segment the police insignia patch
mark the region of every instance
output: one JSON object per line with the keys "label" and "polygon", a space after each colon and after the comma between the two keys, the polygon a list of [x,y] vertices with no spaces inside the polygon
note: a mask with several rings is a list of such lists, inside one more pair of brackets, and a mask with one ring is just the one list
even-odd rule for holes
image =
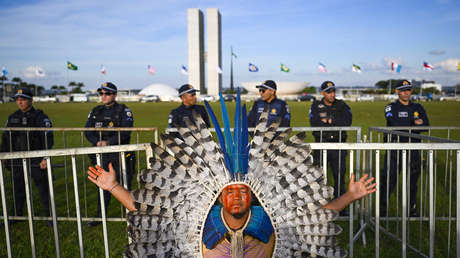
{"label": "police insignia patch", "polygon": [[327,85],[328,87],[333,86],[332,82],[328,82]]}
{"label": "police insignia patch", "polygon": [[20,94],[22,94],[22,89],[19,89],[17,93]]}
{"label": "police insignia patch", "polygon": [[113,127],[114,125],[114,124],[111,120],[111,123],[110,121],[108,127]]}
{"label": "police insignia patch", "polygon": [[129,118],[130,117],[132,116],[132,113],[128,111],[126,114]]}
{"label": "police insignia patch", "polygon": [[414,112],[414,117],[418,118],[419,117],[419,113],[418,112]]}
{"label": "police insignia patch", "polygon": [[276,109],[274,107],[271,111],[272,114],[276,114]]}

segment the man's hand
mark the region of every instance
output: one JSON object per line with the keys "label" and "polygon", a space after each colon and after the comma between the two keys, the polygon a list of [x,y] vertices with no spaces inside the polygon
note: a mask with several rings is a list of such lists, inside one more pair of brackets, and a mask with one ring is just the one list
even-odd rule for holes
{"label": "man's hand", "polygon": [[108,146],[109,144],[108,145],[107,141],[98,141],[97,144],[98,147],[104,146]]}
{"label": "man's hand", "polygon": [[321,120],[323,123],[327,123],[327,119],[326,118],[322,118]]}
{"label": "man's hand", "polygon": [[39,165],[42,170],[47,168],[47,163],[46,159],[43,159],[40,163]]}
{"label": "man's hand", "polygon": [[116,180],[116,176],[115,171],[113,168],[112,163],[109,163],[109,172],[105,171],[104,169],[97,165],[94,168],[90,166],[88,172],[87,170],[88,175],[88,179],[104,190],[108,191],[112,190],[114,186],[118,185],[118,183]]}
{"label": "man's hand", "polygon": [[355,181],[355,175],[352,173],[351,179],[349,183],[348,192],[353,200],[357,200],[362,198],[376,191],[376,183],[370,184],[374,181],[374,177],[367,179],[368,178],[368,174],[364,174],[359,180],[360,181]]}
{"label": "man's hand", "polygon": [[415,125],[422,125],[423,124],[423,120],[419,118],[414,120]]}

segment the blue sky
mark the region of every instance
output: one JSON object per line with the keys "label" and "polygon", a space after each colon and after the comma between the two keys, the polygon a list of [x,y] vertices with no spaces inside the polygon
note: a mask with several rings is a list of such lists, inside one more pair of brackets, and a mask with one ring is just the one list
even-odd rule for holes
{"label": "blue sky", "polygon": [[[9,73],[7,78],[22,77],[26,81],[49,87],[54,84],[65,85],[70,81],[84,82],[87,89],[95,89],[104,81],[112,81],[120,88],[142,88],[152,83],[165,83],[175,87],[187,82],[187,77],[180,72],[181,64],[187,65],[187,8],[201,8],[205,14],[206,8],[218,8],[222,16],[223,82],[224,87],[229,85],[230,45],[238,56],[234,64],[236,82],[257,81],[268,79],[279,81],[305,81],[317,86],[324,80],[333,80],[338,85],[350,86],[359,85],[374,85],[379,79],[398,78],[435,80],[445,85],[460,83],[460,71],[455,70],[460,58],[460,2],[452,0],[399,1],[394,0],[380,1],[361,0],[289,1],[178,1],[110,1],[106,0],[90,1],[64,1],[52,0],[36,1],[0,0],[0,66],[5,66]],[[26,70],[31,66],[39,66],[46,72],[46,78],[36,78]],[[392,74],[389,70],[389,64],[392,60],[402,65],[401,74]],[[70,61],[79,66],[79,71],[66,71],[66,61]],[[435,65],[435,70],[428,72],[422,69],[423,60]],[[248,70],[248,62],[259,66],[259,72],[251,74]],[[329,73],[320,73],[317,69],[318,61],[326,65]],[[352,73],[351,68],[353,63],[362,67],[362,73]],[[147,73],[147,65],[155,66],[156,72],[153,76]],[[292,70],[288,73],[280,72],[280,62]],[[101,75],[100,69],[102,64],[107,68],[107,75]]]}

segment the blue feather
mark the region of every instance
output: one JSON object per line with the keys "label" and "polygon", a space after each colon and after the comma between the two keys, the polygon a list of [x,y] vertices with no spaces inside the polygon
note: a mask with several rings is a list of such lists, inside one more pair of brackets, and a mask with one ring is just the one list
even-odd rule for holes
{"label": "blue feather", "polygon": [[229,156],[229,157],[233,157],[232,155],[233,151],[232,146],[232,134],[230,130],[230,125],[228,112],[226,107],[225,102],[223,98],[222,93],[219,93],[220,97],[221,110],[224,127],[225,143],[227,152]]}
{"label": "blue feather", "polygon": [[213,123],[215,128],[216,133],[223,153],[224,154],[225,162],[227,166],[227,167],[233,175],[232,165],[228,154],[226,150],[225,144],[225,140],[221,130],[220,126],[214,113],[212,109],[207,101],[204,101],[206,107]]}
{"label": "blue feather", "polygon": [[241,134],[242,142],[240,151],[241,153],[241,162],[242,172],[246,174],[248,169],[248,165],[249,143],[249,139],[248,128],[247,119],[246,106],[244,103],[242,113],[242,130]]}
{"label": "blue feather", "polygon": [[239,166],[240,158],[240,149],[241,127],[241,112],[239,88],[237,88],[237,95],[236,106],[235,117],[234,138],[234,151],[235,149],[234,157],[234,161],[235,167],[234,165],[235,172],[241,172],[241,167]]}

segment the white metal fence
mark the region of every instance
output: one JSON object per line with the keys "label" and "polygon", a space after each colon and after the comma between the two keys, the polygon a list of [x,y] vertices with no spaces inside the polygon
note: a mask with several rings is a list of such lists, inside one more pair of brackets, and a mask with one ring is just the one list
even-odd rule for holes
{"label": "white metal fence", "polygon": [[[354,172],[357,178],[368,172],[377,179],[377,183],[380,187],[380,179],[382,152],[390,150],[400,150],[403,158],[401,193],[401,215],[390,217],[381,218],[379,213],[380,203],[380,191],[379,187],[376,194],[350,205],[350,217],[340,217],[348,226],[348,233],[349,253],[350,257],[355,256],[355,247],[360,238],[363,246],[374,249],[376,257],[387,252],[382,252],[381,248],[388,248],[381,245],[381,238],[388,235],[400,242],[401,251],[400,256],[406,257],[409,251],[421,256],[434,257],[437,249],[444,245],[448,250],[440,253],[444,256],[452,256],[450,249],[455,237],[455,244],[453,249],[460,258],[460,221],[456,221],[456,214],[460,213],[460,191],[458,187],[460,183],[460,177],[456,176],[460,170],[460,144],[455,142],[447,143],[360,143],[359,137],[356,143],[311,143],[312,150],[322,150],[323,158],[323,170],[327,175],[327,170],[324,162],[327,158],[327,150],[349,150],[348,175]],[[0,187],[2,202],[3,219],[5,232],[6,254],[9,258],[13,256],[10,237],[11,228],[8,224],[8,219],[17,220],[24,220],[28,222],[29,234],[32,256],[36,257],[37,236],[34,230],[34,222],[42,220],[51,220],[53,224],[53,233],[57,258],[61,256],[60,235],[58,221],[76,221],[77,225],[75,229],[78,234],[78,240],[81,258],[85,253],[82,221],[95,220],[81,214],[81,195],[82,187],[78,180],[86,180],[86,168],[77,168],[77,159],[88,154],[97,154],[99,157],[101,153],[137,151],[145,153],[146,167],[152,154],[150,144],[133,144],[116,146],[73,148],[38,151],[0,153],[0,160],[15,159],[22,159],[26,188],[28,217],[15,217],[8,214],[8,201],[12,198],[6,194],[4,181],[5,175],[4,169],[0,166]],[[427,170],[426,175],[427,181],[421,189],[426,194],[429,205],[428,209],[417,218],[409,218],[407,212],[407,187],[406,165],[407,153],[412,150],[419,150],[427,152]],[[33,205],[30,190],[31,184],[27,172],[27,159],[35,157],[46,157],[48,165],[47,176],[50,187],[51,205],[51,217],[37,217],[33,215]],[[75,216],[56,213],[55,198],[57,194],[53,185],[51,158],[66,157],[71,159],[72,175],[70,180],[65,179],[73,182]],[[444,164],[443,156],[435,154],[442,151],[451,153],[449,172],[448,178],[451,182],[451,191],[450,206],[448,217],[442,216],[436,213],[436,169],[440,163]],[[104,255],[109,258],[110,250],[107,229],[107,221],[125,221],[123,217],[118,218],[108,217],[105,213],[102,190],[98,190],[102,208],[102,228],[104,239]],[[428,229],[428,243],[422,243],[423,248],[412,247],[409,230],[415,222],[419,228]],[[440,241],[435,237],[441,231],[447,231],[448,239]],[[437,231],[436,222],[448,222],[447,229],[442,228]],[[315,131],[319,128],[294,128],[295,131]],[[122,158],[121,168],[123,175],[126,176],[126,167]],[[397,229],[396,233],[391,233],[388,227]],[[375,231],[374,237],[369,234],[369,230]],[[420,232],[421,236],[427,232]],[[373,238],[372,243],[368,241]]]}

